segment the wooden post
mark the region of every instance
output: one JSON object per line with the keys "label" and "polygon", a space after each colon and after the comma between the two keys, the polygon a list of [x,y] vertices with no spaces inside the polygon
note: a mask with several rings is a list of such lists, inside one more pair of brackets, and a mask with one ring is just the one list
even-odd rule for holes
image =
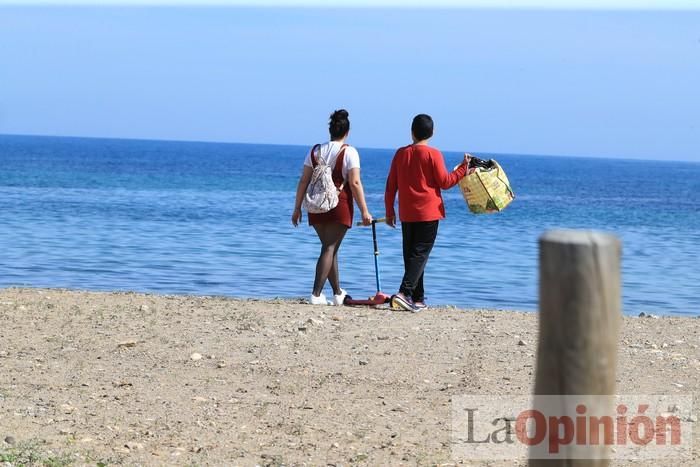
{"label": "wooden post", "polygon": [[[538,395],[614,395],[615,389],[617,352],[621,305],[620,264],[621,242],[612,235],[588,231],[556,230],[547,232],[540,238],[539,337],[534,406],[538,407]],[[552,466],[605,467],[610,461],[599,457],[607,457],[609,447],[600,446],[562,446],[563,458],[558,460],[530,459],[530,467]],[[596,397],[586,401],[588,412],[613,414],[613,397]],[[576,459],[583,451],[599,459]],[[576,415],[569,406],[570,415]]]}

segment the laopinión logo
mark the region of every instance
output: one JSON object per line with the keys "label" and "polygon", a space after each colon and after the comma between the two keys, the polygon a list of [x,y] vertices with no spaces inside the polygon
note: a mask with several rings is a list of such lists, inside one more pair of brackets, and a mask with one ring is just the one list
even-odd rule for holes
{"label": "laopini\u00f3n logo", "polygon": [[452,454],[455,459],[468,459],[495,460],[532,458],[543,459],[595,459],[606,458],[629,459],[670,459],[689,458],[692,454],[692,395],[618,395],[612,396],[590,395],[484,396],[463,396],[452,397]]}

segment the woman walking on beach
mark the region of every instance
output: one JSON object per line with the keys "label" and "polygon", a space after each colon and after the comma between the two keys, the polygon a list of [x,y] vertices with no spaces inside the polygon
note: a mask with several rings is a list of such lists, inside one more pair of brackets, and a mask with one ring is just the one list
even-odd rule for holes
{"label": "woman walking on beach", "polygon": [[360,176],[360,159],[357,150],[352,146],[345,144],[350,129],[349,114],[345,109],[337,110],[331,115],[329,127],[330,141],[313,147],[305,159],[303,171],[298,184],[292,222],[294,226],[298,226],[302,218],[301,206],[315,166],[319,160],[333,168],[332,179],[339,191],[337,206],[325,213],[319,214],[308,213],[309,225],[313,226],[321,243],[321,251],[317,263],[313,289],[310,299],[311,304],[320,305],[329,304],[322,290],[327,279],[330,282],[334,296],[331,304],[342,305],[347,293],[340,286],[339,272],[337,256],[340,245],[348,229],[352,226],[354,206],[352,198],[356,200],[362,216],[363,225],[370,225],[372,220],[366,204]]}
{"label": "woman walking on beach", "polygon": [[437,235],[439,220],[445,218],[445,211],[440,189],[452,188],[466,175],[470,156],[466,154],[463,162],[452,172],[447,171],[442,153],[438,149],[428,146],[428,140],[433,136],[433,120],[429,115],[420,114],[413,118],[411,129],[413,144],[398,149],[393,159],[386,184],[385,197],[386,221],[389,226],[394,227],[396,222],[394,207],[397,190],[399,195],[399,214],[402,228],[403,254],[405,272],[398,293],[391,297],[392,308],[399,308],[415,312],[425,308],[424,283],[424,270]]}

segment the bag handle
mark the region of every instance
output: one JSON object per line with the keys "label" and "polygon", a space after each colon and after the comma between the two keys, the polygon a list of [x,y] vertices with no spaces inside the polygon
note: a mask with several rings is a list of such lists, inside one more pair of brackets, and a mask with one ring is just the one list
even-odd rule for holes
{"label": "bag handle", "polygon": [[311,151],[310,156],[312,164],[312,168],[316,167],[318,164],[318,163],[314,154],[316,150],[316,149],[320,147],[320,144],[316,144],[312,147]]}
{"label": "bag handle", "polygon": [[[340,149],[336,158],[335,168],[340,170],[341,175],[342,177],[342,162],[344,161],[345,151],[346,147],[348,146],[347,144],[343,144]],[[344,178],[343,181],[338,189],[339,192],[342,192],[344,188],[345,182]]]}

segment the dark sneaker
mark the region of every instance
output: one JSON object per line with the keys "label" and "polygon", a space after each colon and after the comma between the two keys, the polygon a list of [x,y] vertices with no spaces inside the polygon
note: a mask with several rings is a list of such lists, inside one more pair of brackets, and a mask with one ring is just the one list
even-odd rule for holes
{"label": "dark sneaker", "polygon": [[392,309],[402,309],[408,311],[414,312],[421,311],[417,308],[416,308],[411,299],[407,297],[400,293],[392,296],[391,299],[391,305]]}

